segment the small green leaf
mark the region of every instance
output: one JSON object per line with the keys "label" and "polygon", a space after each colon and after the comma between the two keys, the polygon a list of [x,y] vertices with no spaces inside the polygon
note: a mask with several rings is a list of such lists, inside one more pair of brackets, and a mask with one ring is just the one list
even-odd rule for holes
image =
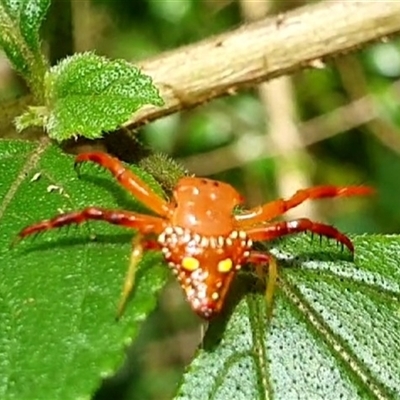
{"label": "small green leaf", "polygon": [[[73,157],[62,154],[57,148],[3,140],[0,144],[0,170],[2,178],[0,184],[0,244],[1,279],[0,284],[0,399],[5,400],[36,400],[40,399],[63,400],[89,399],[105,377],[114,374],[123,361],[125,348],[137,334],[142,322],[156,305],[156,295],[168,276],[168,269],[161,261],[160,253],[148,252],[140,264],[134,293],[121,320],[115,321],[117,307],[130,255],[132,231],[102,223],[93,223],[66,230],[52,231],[33,240],[27,239],[10,250],[9,245],[21,228],[64,211],[78,210],[91,205],[138,210],[138,203],[111,178],[107,172],[87,163],[82,172],[82,178],[78,179],[73,169]],[[135,171],[153,187],[160,190],[152,178],[136,168]]]}
{"label": "small green leaf", "polygon": [[0,3],[0,45],[4,50],[16,70],[24,76],[37,99],[41,99],[41,94],[43,90],[43,79],[47,64],[41,52],[41,46],[39,34],[39,29],[50,4],[50,0],[2,0]]}
{"label": "small green leaf", "polygon": [[47,111],[45,107],[28,106],[28,110],[14,119],[16,129],[19,131],[19,132],[29,127],[35,126],[39,127],[43,127],[47,118]]}
{"label": "small green leaf", "polygon": [[400,271],[399,266],[400,236],[360,236],[353,239],[356,249],[355,262],[346,261],[346,254],[336,251],[332,245],[320,246],[306,237],[298,237],[281,243],[272,250],[280,262],[280,282],[276,292],[273,319],[268,323],[265,310],[265,300],[262,288],[255,289],[253,276],[243,275],[236,282],[231,301],[238,305],[228,304],[234,311],[226,314],[211,324],[202,347],[185,376],[176,399],[216,400],[231,399],[292,399],[296,398],[347,399],[396,399],[400,391],[400,336]]}
{"label": "small green leaf", "polygon": [[49,110],[49,117],[46,128],[51,138],[58,140],[64,140],[79,135],[92,139],[101,137],[103,132],[114,130],[129,118],[131,114],[146,104],[163,105],[157,89],[152,83],[151,78],[142,74],[138,68],[123,60],[112,61],[91,53],[84,53],[75,55],[65,59],[50,70],[46,77],[47,95],[47,103]]}
{"label": "small green leaf", "polygon": [[148,156],[141,159],[139,162],[140,167],[151,174],[161,185],[167,193],[172,193],[179,179],[186,175],[190,175],[189,174],[188,170],[184,168],[184,166],[180,164],[175,160],[163,153],[153,153]]}

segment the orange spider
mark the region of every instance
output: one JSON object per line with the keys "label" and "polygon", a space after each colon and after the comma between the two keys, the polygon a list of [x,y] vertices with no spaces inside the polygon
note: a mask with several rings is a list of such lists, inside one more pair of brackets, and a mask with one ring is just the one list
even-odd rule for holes
{"label": "orange spider", "polygon": [[111,210],[95,207],[89,207],[80,211],[65,213],[27,227],[18,234],[21,239],[35,233],[72,224],[79,224],[89,220],[98,220],[135,229],[139,232],[133,240],[133,246],[128,272],[126,277],[117,316],[121,316],[129,295],[133,287],[136,269],[145,249],[160,249],[166,261],[176,276],[193,310],[204,319],[209,319],[220,312],[232,281],[244,264],[254,264],[258,273],[265,264],[269,267],[269,276],[266,293],[267,303],[271,303],[277,274],[275,261],[272,255],[253,250],[253,242],[271,240],[290,234],[307,231],[335,239],[354,253],[354,247],[350,239],[333,227],[303,218],[290,221],[269,222],[277,217],[308,199],[370,195],[375,191],[368,186],[350,186],[346,187],[320,186],[299,190],[288,200],[278,199],[234,216],[234,208],[244,202],[239,194],[231,185],[218,181],[194,177],[184,177],[179,180],[173,192],[173,199],[168,202],[153,192],[149,186],[122,164],[119,160],[101,152],[78,154],[75,163],[76,168],[80,163],[89,161],[99,164],[110,171],[121,185],[158,216],[153,216],[122,210]]}

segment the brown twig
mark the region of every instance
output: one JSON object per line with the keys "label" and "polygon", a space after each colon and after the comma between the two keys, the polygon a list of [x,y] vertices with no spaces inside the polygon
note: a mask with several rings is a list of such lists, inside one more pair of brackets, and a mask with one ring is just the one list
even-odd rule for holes
{"label": "brown twig", "polygon": [[230,32],[207,39],[201,42],[165,53],[153,59],[144,61],[139,64],[145,73],[152,77],[166,103],[163,107],[146,106],[136,113],[126,124],[129,128],[135,128],[148,122],[180,110],[194,107],[215,98],[223,96],[278,76],[309,67],[318,67],[322,61],[356,49],[376,40],[387,40],[388,36],[400,32],[400,2],[394,1],[381,2],[366,0],[353,1],[339,0],[332,2],[322,2],[302,7],[290,12],[249,24]]}

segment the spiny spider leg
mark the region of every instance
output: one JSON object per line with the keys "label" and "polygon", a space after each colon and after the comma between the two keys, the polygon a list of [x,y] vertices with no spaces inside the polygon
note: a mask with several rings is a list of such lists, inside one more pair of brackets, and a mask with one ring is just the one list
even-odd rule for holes
{"label": "spiny spider leg", "polygon": [[289,221],[282,221],[267,225],[247,229],[246,231],[248,237],[255,241],[266,241],[275,239],[283,236],[307,231],[321,235],[330,238],[335,239],[349,249],[354,254],[354,247],[350,239],[345,235],[332,226],[314,222],[308,219],[303,218]]}
{"label": "spiny spider leg", "polygon": [[162,218],[125,211],[117,211],[94,207],[90,207],[81,211],[61,214],[51,219],[42,221],[36,224],[26,227],[18,234],[17,239],[23,239],[28,236],[46,231],[52,229],[59,228],[73,224],[80,224],[89,220],[98,220],[139,230],[140,232],[135,237],[132,244],[133,248],[131,253],[130,262],[117,312],[117,320],[121,317],[127,301],[134,285],[135,277],[137,266],[142,257],[143,249],[159,249],[158,243],[151,239],[144,239],[142,234],[160,234],[165,228],[166,223]]}
{"label": "spiny spider leg", "polygon": [[317,199],[339,197],[361,196],[374,194],[375,190],[366,186],[349,186],[345,187],[327,186],[318,186],[310,188],[298,190],[293,196],[286,200],[284,199],[279,199],[265,204],[265,205],[254,208],[241,214],[235,216],[235,218],[240,228],[241,227],[252,225],[265,221],[269,221],[281,215],[287,211],[299,205],[308,199]]}
{"label": "spiny spider leg", "polygon": [[[272,315],[274,294],[277,281],[278,277],[278,268],[276,260],[271,254],[264,253],[255,251],[251,251],[248,260],[249,263],[254,264],[257,276],[264,281],[266,280],[266,287],[265,296],[266,301],[267,313],[269,319]],[[268,278],[266,279],[265,278],[266,273],[264,268],[266,265],[268,268]]]}
{"label": "spiny spider leg", "polygon": [[141,202],[154,212],[163,217],[170,216],[172,212],[171,208],[165,200],[159,196],[143,181],[131,171],[124,166],[119,160],[105,153],[99,152],[94,152],[92,153],[83,153],[78,155],[75,160],[75,169],[81,163],[90,161],[96,163],[109,170],[122,186],[131,193]]}
{"label": "spiny spider leg", "polygon": [[44,231],[61,227],[72,224],[80,224],[89,220],[95,220],[104,221],[112,224],[119,225],[134,229],[138,229],[142,234],[153,233],[157,234],[161,233],[165,226],[165,221],[161,218],[125,211],[117,211],[94,207],[90,207],[80,211],[60,214],[51,219],[45,220],[29,226],[20,231],[16,239],[23,239],[30,235]]}

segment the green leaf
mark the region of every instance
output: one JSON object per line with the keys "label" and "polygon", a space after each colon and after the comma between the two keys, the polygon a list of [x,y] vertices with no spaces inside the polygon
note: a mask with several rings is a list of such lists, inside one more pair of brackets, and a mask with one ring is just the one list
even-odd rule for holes
{"label": "green leaf", "polygon": [[115,129],[128,119],[133,113],[145,104],[162,105],[163,101],[160,97],[157,89],[152,83],[151,78],[142,74],[138,68],[123,60],[109,60],[91,53],[84,53],[75,55],[65,59],[50,70],[46,77],[47,99],[49,114],[46,128],[51,138],[58,140],[64,140],[79,135],[92,139],[101,137],[104,131],[110,131]]}
{"label": "green leaf", "polygon": [[400,236],[359,236],[354,238],[356,250],[355,262],[346,261],[348,256],[335,250],[331,245],[320,246],[306,237],[299,237],[281,243],[271,250],[279,260],[280,282],[276,292],[273,318],[269,324],[266,317],[263,290],[255,288],[253,276],[243,275],[236,282],[231,303],[239,302],[232,315],[228,313],[211,324],[202,347],[185,376],[176,399],[216,400],[223,399],[340,399],[395,399],[400,392],[400,274]]}
{"label": "green leaf", "polygon": [[39,34],[40,27],[50,4],[50,0],[0,0],[0,45],[4,50],[16,70],[24,76],[37,99],[41,99],[41,95],[43,90],[43,79],[47,64],[41,52],[41,46]]}
{"label": "green leaf", "polygon": [[[9,245],[21,228],[64,211],[78,210],[90,205],[121,208],[138,209],[138,204],[104,171],[90,164],[85,165],[82,170],[82,178],[78,179],[73,169],[73,157],[64,155],[54,146],[2,141],[0,145],[0,197],[1,244],[0,257],[1,272],[0,289],[0,399],[5,400],[35,400],[40,399],[63,400],[88,399],[106,376],[113,375],[124,359],[124,349],[137,334],[142,322],[156,305],[156,295],[168,276],[168,270],[162,262],[159,253],[148,252],[139,266],[135,291],[121,320],[115,321],[116,311],[127,267],[131,247],[132,231],[96,222],[69,230],[56,230],[39,237],[34,241],[27,239],[9,251]],[[136,169],[138,174],[156,189],[160,190],[151,177]]]}
{"label": "green leaf", "polygon": [[14,123],[17,131],[21,131],[28,128],[33,126],[42,127],[47,119],[47,112],[46,107],[28,106],[26,111],[21,114],[14,119]]}

